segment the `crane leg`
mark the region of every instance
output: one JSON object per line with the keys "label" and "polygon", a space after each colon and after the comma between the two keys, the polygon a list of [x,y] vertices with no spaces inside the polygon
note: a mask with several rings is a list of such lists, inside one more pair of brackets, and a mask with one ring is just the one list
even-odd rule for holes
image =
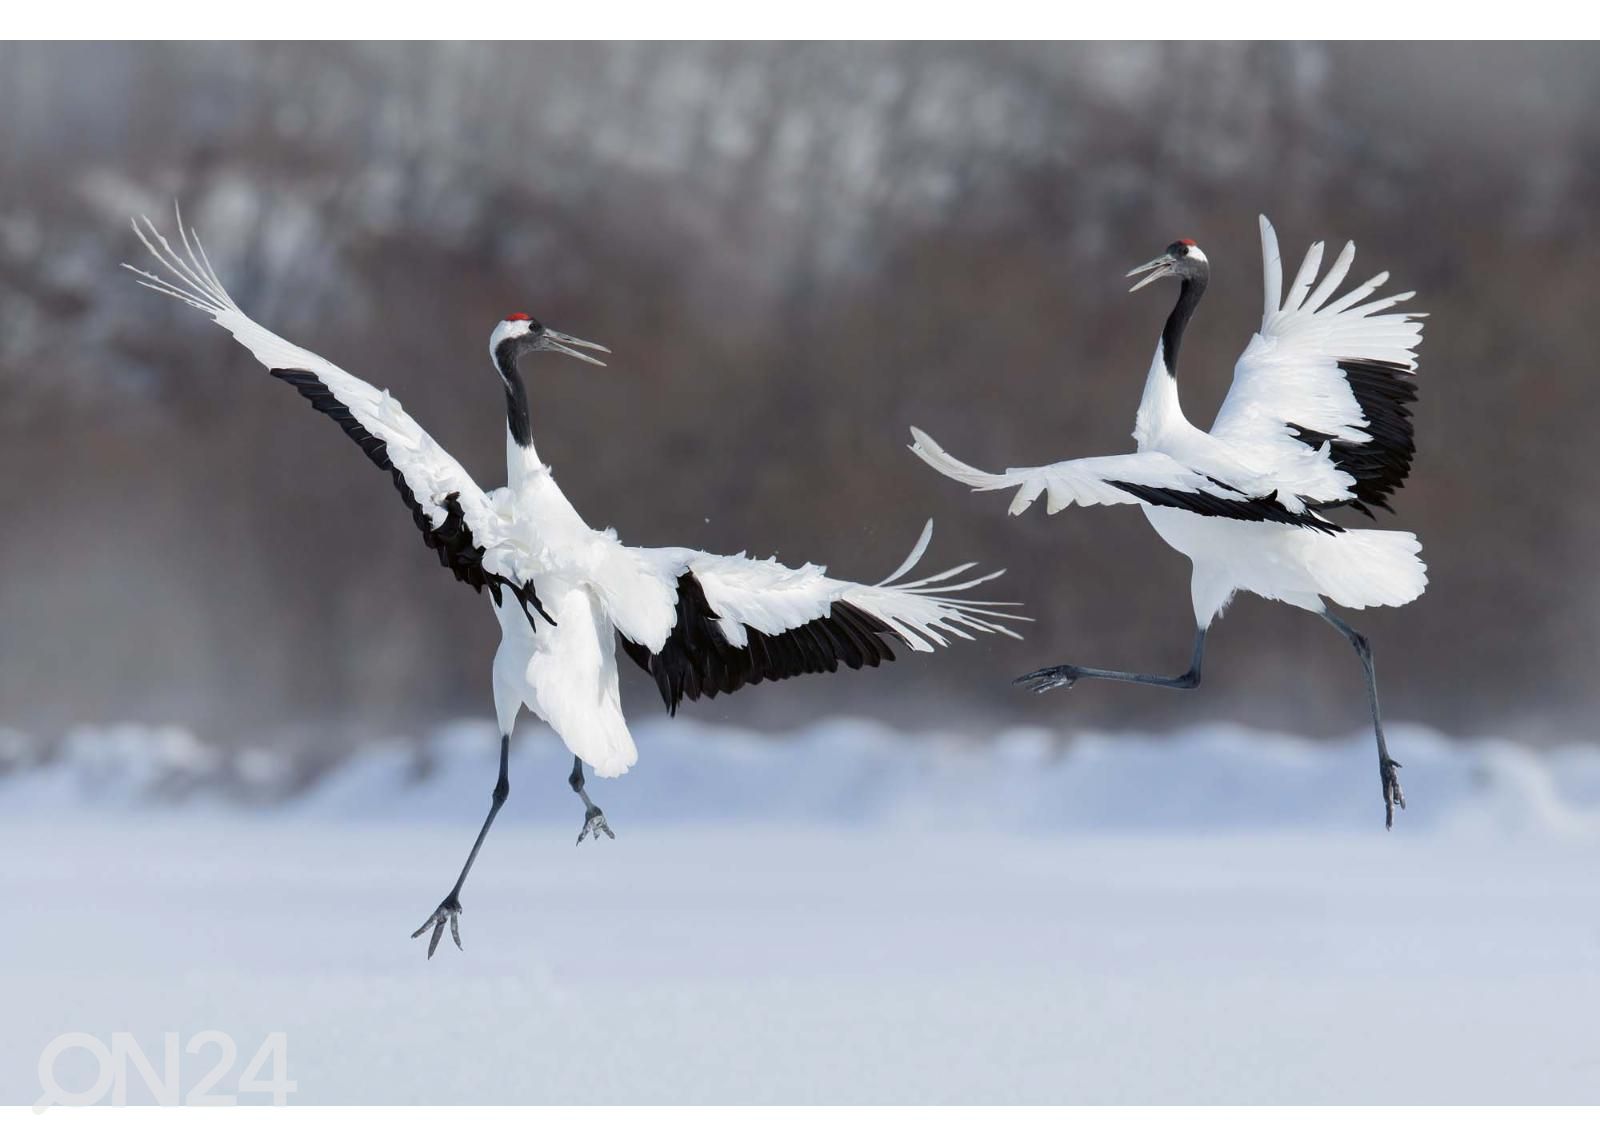
{"label": "crane leg", "polygon": [[510,734],[503,734],[501,740],[498,780],[492,793],[490,809],[454,886],[430,918],[412,934],[413,939],[419,937],[433,927],[427,957],[431,959],[439,944],[445,927],[448,922],[452,938],[459,949],[463,949],[459,934],[459,916],[462,909],[459,899],[460,892],[499,810],[507,800],[510,788],[508,766]]}
{"label": "crane leg", "polygon": [[569,786],[582,800],[586,808],[585,822],[576,841],[579,845],[586,838],[592,836],[597,839],[602,832],[609,838],[616,838],[605,818],[603,811],[590,799],[585,790],[585,782],[582,759],[575,756],[573,768],[569,778]]}
{"label": "crane leg", "polygon": [[1017,678],[1014,683],[1040,694],[1058,687],[1070,687],[1080,679],[1104,679],[1176,689],[1187,690],[1198,687],[1201,680],[1206,628],[1197,628],[1194,643],[1191,663],[1187,671],[1178,676],[1166,676],[1066,665],[1061,665],[1040,669]]}
{"label": "crane leg", "polygon": [[1332,613],[1325,610],[1320,615],[1347,639],[1355,650],[1362,664],[1379,757],[1380,777],[1385,805],[1385,817],[1386,829],[1392,829],[1396,805],[1404,811],[1406,805],[1404,795],[1396,773],[1401,765],[1390,757],[1387,749],[1381,717],[1371,649],[1368,639]]}

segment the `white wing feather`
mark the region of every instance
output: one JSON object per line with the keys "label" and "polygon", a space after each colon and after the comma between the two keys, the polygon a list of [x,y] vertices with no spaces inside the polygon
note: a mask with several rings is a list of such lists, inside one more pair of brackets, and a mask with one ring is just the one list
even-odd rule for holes
{"label": "white wing feather", "polygon": [[387,391],[377,389],[320,356],[291,343],[250,319],[227,292],[213,269],[196,233],[184,228],[179,215],[180,254],[147,218],[133,224],[134,232],[171,279],[124,263],[124,267],[140,277],[140,285],[181,301],[205,313],[269,369],[309,370],[386,448],[389,461],[400,474],[432,526],[443,525],[449,513],[444,499],[454,494],[476,543],[485,547],[484,568],[523,581],[530,579],[514,568],[518,554],[508,549],[496,552],[496,547],[510,544],[504,524],[485,493],[455,459],[439,446]]}
{"label": "white wing feather", "polygon": [[[1028,619],[1005,611],[1011,603],[974,600],[955,595],[1003,575],[1003,569],[954,584],[947,582],[974,567],[966,564],[914,582],[893,583],[910,572],[931,541],[931,520],[911,555],[890,579],[872,586],[828,577],[825,568],[810,563],[794,569],[769,559],[711,554],[687,548],[634,549],[666,582],[674,584],[687,571],[699,582],[711,610],[717,615],[722,635],[732,646],[742,648],[748,643],[747,628],[773,637],[829,615],[835,602],[844,601],[882,621],[915,651],[928,652],[946,645],[951,635],[971,640],[973,633],[997,633],[1021,639],[1004,622]],[[671,633],[667,631],[623,634],[658,653]]]}
{"label": "white wing feather", "polygon": [[1174,491],[1204,494],[1224,500],[1245,500],[1242,493],[1221,487],[1191,467],[1160,451],[1068,460],[1039,467],[1012,467],[999,474],[983,471],[953,457],[925,432],[913,427],[911,451],[941,474],[980,490],[1018,489],[1008,511],[1014,515],[1024,512],[1044,493],[1047,513],[1053,514],[1072,505],[1144,504],[1139,497],[1110,483],[1116,481]]}
{"label": "white wing feather", "polygon": [[[1318,284],[1325,248],[1321,242],[1311,245],[1284,296],[1282,261],[1275,233],[1264,215],[1260,220],[1263,251],[1263,322],[1237,363],[1232,386],[1209,435],[1183,422],[1184,433],[1158,450],[987,472],[955,458],[914,426],[912,451],[938,472],[977,490],[1017,489],[1009,512],[1021,514],[1043,494],[1050,514],[1072,505],[1156,503],[1184,506],[1191,495],[1203,496],[1217,515],[1276,520],[1322,528],[1314,507],[1384,494],[1382,485],[1359,490],[1357,476],[1343,468],[1350,451],[1335,456],[1333,442],[1360,446],[1374,441],[1367,413],[1342,363],[1361,362],[1365,397],[1386,425],[1385,437],[1362,463],[1389,463],[1402,479],[1409,460],[1409,433],[1402,428],[1410,414],[1394,411],[1407,400],[1388,374],[1414,371],[1424,315],[1392,311],[1413,295],[1404,293],[1368,301],[1389,276],[1379,275],[1335,299],[1354,262],[1355,246],[1347,243]],[[1141,499],[1123,486],[1138,485],[1173,495]],[[1372,383],[1372,362],[1388,392]],[[1226,502],[1252,501],[1235,511]]]}
{"label": "white wing feather", "polygon": [[1354,263],[1355,245],[1348,242],[1319,286],[1312,290],[1323,252],[1322,242],[1311,246],[1286,298],[1279,304],[1282,274],[1278,240],[1269,220],[1261,216],[1265,304],[1261,331],[1253,336],[1236,365],[1232,385],[1212,427],[1211,436],[1252,459],[1262,472],[1284,475],[1279,485],[1311,500],[1342,500],[1354,482],[1352,478],[1297,438],[1293,426],[1354,444],[1370,441],[1366,418],[1339,361],[1365,359],[1413,371],[1425,315],[1392,311],[1392,307],[1413,297],[1409,291],[1366,302],[1389,278],[1383,273],[1330,302]]}

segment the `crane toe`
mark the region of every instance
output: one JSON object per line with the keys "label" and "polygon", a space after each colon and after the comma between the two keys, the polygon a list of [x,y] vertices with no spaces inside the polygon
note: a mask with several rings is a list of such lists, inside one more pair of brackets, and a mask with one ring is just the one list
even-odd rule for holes
{"label": "crane toe", "polygon": [[1040,669],[1026,674],[1014,680],[1014,684],[1040,694],[1056,688],[1069,688],[1081,678],[1080,670],[1070,665],[1061,665]]}
{"label": "crane toe", "polygon": [[1392,829],[1394,818],[1394,811],[1397,806],[1403,811],[1406,807],[1405,797],[1398,778],[1397,771],[1403,765],[1386,756],[1380,759],[1380,773],[1386,810],[1386,829]]}
{"label": "crane toe", "polygon": [[584,824],[577,838],[575,845],[580,844],[584,839],[592,836],[597,839],[602,832],[608,838],[615,839],[615,835],[606,820],[603,811],[597,806],[591,806],[586,813]]}
{"label": "crane toe", "polygon": [[453,895],[444,900],[427,921],[412,934],[413,939],[420,937],[432,927],[432,933],[428,948],[427,957],[431,960],[439,945],[447,922],[453,939],[459,950],[463,948],[459,933],[459,918],[462,908],[457,898]]}

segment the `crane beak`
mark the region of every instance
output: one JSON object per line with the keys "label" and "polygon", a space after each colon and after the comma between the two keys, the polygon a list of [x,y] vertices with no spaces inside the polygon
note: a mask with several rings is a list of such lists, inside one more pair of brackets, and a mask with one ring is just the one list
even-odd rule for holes
{"label": "crane beak", "polygon": [[583,348],[609,354],[609,349],[598,344],[545,328],[540,348],[564,353],[588,363],[604,367],[607,363],[583,352]]}
{"label": "crane beak", "polygon": [[1151,283],[1174,273],[1175,260],[1168,254],[1163,255],[1128,272],[1124,277],[1131,277],[1142,274],[1147,275],[1128,289],[1130,293],[1138,290]]}

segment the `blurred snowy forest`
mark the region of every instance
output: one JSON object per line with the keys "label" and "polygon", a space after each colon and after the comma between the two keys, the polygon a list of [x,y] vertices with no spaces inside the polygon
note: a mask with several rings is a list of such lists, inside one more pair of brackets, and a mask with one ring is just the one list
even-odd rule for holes
{"label": "blurred snowy forest", "polygon": [[[540,361],[533,375],[535,437],[580,512],[633,541],[769,554],[873,581],[896,565],[930,514],[939,524],[931,559],[1009,566],[1003,592],[1038,618],[1024,644],[989,640],[857,678],[792,681],[701,706],[697,718],[785,724],[817,712],[883,713],[902,723],[1023,719],[1060,728],[1228,719],[1319,734],[1352,731],[1366,716],[1349,648],[1308,616],[1242,599],[1216,629],[1205,689],[1190,697],[1093,684],[1040,699],[1009,689],[1011,675],[1057,661],[1176,671],[1190,648],[1187,566],[1129,509],[1006,517],[1004,497],[967,494],[906,453],[912,423],[979,465],[1025,464],[1123,450],[1168,298],[1159,290],[1127,298],[1122,273],[1183,234],[1209,252],[1214,284],[1187,341],[1182,384],[1189,416],[1207,425],[1261,309],[1256,213],[1270,214],[1294,259],[1314,239],[1358,241],[1357,275],[1387,268],[1432,316],[1422,350],[1418,464],[1390,525],[1420,534],[1433,585],[1414,607],[1355,618],[1374,639],[1390,715],[1471,733],[1593,738],[1600,673],[1600,469],[1593,465],[1595,274],[1600,243],[1600,62],[1593,47],[1292,45],[330,45],[0,45],[0,455],[7,541],[0,549],[0,725],[46,734],[79,722],[170,719],[225,739],[294,726],[401,727],[489,711],[488,670],[497,630],[483,603],[436,566],[385,478],[330,424],[196,314],[138,289],[117,263],[137,260],[129,213],[169,220],[178,198],[236,298],[260,320],[393,393],[488,486],[503,479],[504,417],[485,339],[501,314],[520,309],[616,351],[608,371]],[[654,709],[649,681],[626,666],[636,712]]]}

